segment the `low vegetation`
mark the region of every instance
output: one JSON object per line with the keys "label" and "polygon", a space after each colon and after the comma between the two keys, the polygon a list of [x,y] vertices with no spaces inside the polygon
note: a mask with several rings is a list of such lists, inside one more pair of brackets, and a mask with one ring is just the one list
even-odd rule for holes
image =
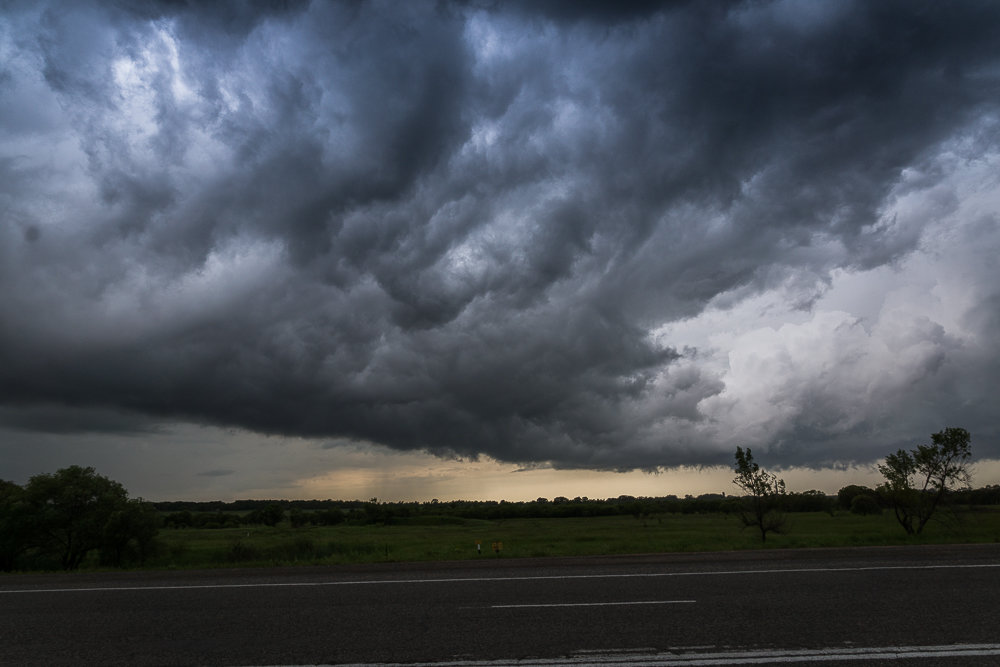
{"label": "low vegetation", "polygon": [[[129,498],[123,487],[88,468],[72,467],[32,478],[24,487],[0,480],[0,570],[65,569],[115,567],[184,568],[593,555],[757,549],[765,542],[771,548],[830,547],[938,543],[1000,542],[1000,484],[972,490],[968,474],[968,434],[960,429],[948,429],[932,436],[932,444],[887,457],[883,472],[888,481],[877,488],[849,484],[832,497],[817,491],[786,492],[784,482],[755,463],[749,450],[737,450],[734,482],[741,495],[710,494],[694,497],[541,498],[528,502],[485,501],[417,502],[240,500],[233,502],[146,502]],[[898,463],[900,474],[886,471]]]}
{"label": "low vegetation", "polygon": [[[292,527],[287,521],[275,526],[213,529],[178,528],[161,531],[162,550],[148,565],[160,568],[221,567],[239,565],[330,564],[439,560],[598,555],[755,549],[761,546],[760,536],[745,529],[737,514],[713,511],[702,513],[676,513],[555,518],[520,518],[496,520],[466,519],[455,521],[442,517],[438,523],[427,517],[420,521],[400,518],[390,523]],[[919,536],[909,536],[899,529],[891,513],[857,514],[838,509],[833,512],[803,512],[786,515],[788,531],[768,536],[767,546],[773,548],[829,547],[945,543],[1000,542],[1000,507],[965,508],[956,513],[957,521],[950,524],[934,523]]]}

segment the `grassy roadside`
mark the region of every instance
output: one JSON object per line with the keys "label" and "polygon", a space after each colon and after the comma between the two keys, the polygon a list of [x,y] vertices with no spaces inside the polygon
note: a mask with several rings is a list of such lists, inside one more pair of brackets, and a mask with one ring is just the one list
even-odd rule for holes
{"label": "grassy roadside", "polygon": [[[921,536],[908,538],[889,511],[877,516],[860,516],[847,513],[789,513],[786,533],[772,536],[762,545],[758,534],[744,528],[734,516],[720,513],[702,514],[666,514],[638,518],[627,516],[537,519],[511,519],[496,521],[451,518],[438,524],[424,520],[419,524],[311,526],[296,528],[285,525],[271,527],[208,529],[165,529],[160,532],[158,554],[145,565],[151,569],[192,568],[302,564],[332,564],[558,556],[570,556],[732,550],[766,548],[830,547],[947,543],[1000,542],[1000,507],[958,511],[950,521],[932,522]],[[493,543],[503,543],[499,554],[493,551]]]}

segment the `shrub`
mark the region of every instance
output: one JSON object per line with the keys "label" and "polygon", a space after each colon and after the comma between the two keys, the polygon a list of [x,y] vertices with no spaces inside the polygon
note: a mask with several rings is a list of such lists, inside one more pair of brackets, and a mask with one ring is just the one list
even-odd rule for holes
{"label": "shrub", "polygon": [[851,509],[854,498],[860,495],[867,495],[875,497],[875,491],[867,486],[857,485],[849,485],[840,489],[837,494],[838,502],[841,508],[847,510]]}
{"label": "shrub", "polygon": [[255,547],[240,540],[231,543],[225,554],[225,560],[233,563],[237,563],[258,560],[261,558],[261,551]]}
{"label": "shrub", "polygon": [[877,499],[872,495],[864,493],[854,496],[851,502],[850,511],[855,514],[862,515],[866,515],[881,514],[882,510]]}

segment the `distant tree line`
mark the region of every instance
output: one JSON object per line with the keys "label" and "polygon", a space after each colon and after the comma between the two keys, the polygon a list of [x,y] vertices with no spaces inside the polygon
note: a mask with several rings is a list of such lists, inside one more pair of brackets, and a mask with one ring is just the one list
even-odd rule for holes
{"label": "distant tree line", "polygon": [[55,569],[75,570],[92,554],[96,553],[98,565],[114,567],[142,564],[152,553],[160,523],[159,514],[151,504],[138,499],[130,499],[123,485],[98,474],[90,467],[71,466],[50,474],[32,476],[24,487],[0,479],[0,570]]}
{"label": "distant tree line", "polygon": [[[434,503],[359,501],[258,501],[272,508],[265,516],[260,510],[244,511],[212,503],[210,510],[202,510],[197,502],[185,503],[186,509],[164,514],[163,525],[168,528],[225,528],[275,525],[282,522],[293,527],[338,525],[448,524],[473,519],[494,521],[527,518],[561,518],[611,516],[630,516],[644,520],[671,514],[700,514],[725,513],[740,516],[742,497],[733,495],[706,494],[697,496],[632,497],[626,496],[602,500],[583,498],[558,498],[519,502],[499,501],[455,501]],[[851,497],[845,505],[840,493],[834,497],[815,490],[785,493],[776,507],[783,513],[851,511],[858,514],[879,513],[889,508],[888,501],[874,489],[853,485],[844,489],[861,489],[872,504],[867,506]],[[956,495],[954,499],[978,505],[1000,504],[1000,487],[987,487]],[[303,509],[301,503],[324,509]]]}
{"label": "distant tree line", "polygon": [[784,513],[849,511],[858,514],[875,514],[891,509],[902,527],[910,534],[919,534],[935,512],[946,505],[1000,505],[1000,486],[995,485],[973,490],[969,484],[970,434],[961,428],[949,428],[931,435],[931,444],[890,454],[878,468],[887,481],[875,488],[858,485],[845,486],[833,497],[818,491],[786,492],[784,481],[757,465],[750,450],[737,447],[734,483],[742,495],[708,494],[689,496],[636,497],[627,495],[606,499],[556,497],[517,502],[501,501],[400,502],[325,500],[239,500],[232,502],[156,502],[167,527],[221,528],[239,526],[274,525],[287,520],[291,526],[350,524],[441,523],[470,519],[495,520],[526,518],[562,518],[631,515],[639,519],[668,514],[733,513],[747,526],[759,530],[763,542],[769,533],[780,533],[785,527]]}
{"label": "distant tree line", "polygon": [[[163,525],[168,528],[217,528],[272,525],[285,521],[294,526],[350,524],[355,525],[384,524],[447,523],[450,518],[456,522],[468,519],[493,520],[528,518],[564,518],[631,515],[638,519],[667,514],[681,514],[735,512],[738,508],[737,497],[722,493],[693,496],[636,497],[627,495],[606,499],[556,497],[552,499],[541,498],[531,501],[475,501],[467,500],[419,502],[381,502],[377,500],[240,500],[229,503],[221,502],[170,501],[153,503],[163,516]],[[833,511],[837,498],[814,490],[801,493],[788,493],[784,499],[789,512]]]}

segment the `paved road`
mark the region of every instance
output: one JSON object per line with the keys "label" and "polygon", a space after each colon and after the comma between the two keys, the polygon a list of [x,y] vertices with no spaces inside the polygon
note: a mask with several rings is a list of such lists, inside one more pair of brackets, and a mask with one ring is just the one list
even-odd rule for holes
{"label": "paved road", "polygon": [[7,665],[261,665],[460,661],[464,663],[549,659],[548,665],[619,664],[818,664],[841,664],[1000,665],[1000,544],[979,546],[778,551],[567,559],[507,560],[486,557],[474,562],[331,568],[57,575],[0,576],[0,663]]}

